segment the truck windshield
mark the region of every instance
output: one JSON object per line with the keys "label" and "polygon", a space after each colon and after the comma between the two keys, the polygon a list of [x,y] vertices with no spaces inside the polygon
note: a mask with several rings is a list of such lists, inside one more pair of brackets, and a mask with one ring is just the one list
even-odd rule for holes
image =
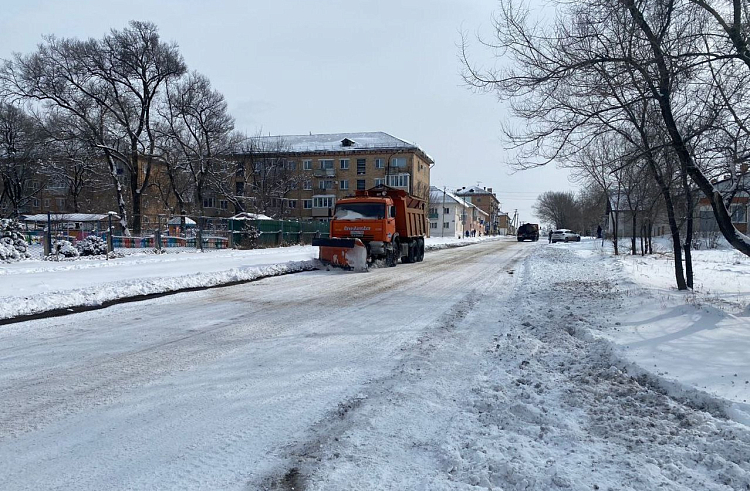
{"label": "truck windshield", "polygon": [[385,205],[380,203],[341,203],[336,206],[335,217],[337,219],[349,220],[360,219],[381,219],[385,218]]}

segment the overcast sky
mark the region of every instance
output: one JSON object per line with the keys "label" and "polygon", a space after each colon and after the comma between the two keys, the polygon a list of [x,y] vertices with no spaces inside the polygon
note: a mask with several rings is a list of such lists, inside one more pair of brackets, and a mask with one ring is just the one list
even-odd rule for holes
{"label": "overcast sky", "polygon": [[509,115],[493,94],[473,94],[461,81],[457,47],[461,31],[488,32],[495,0],[467,0],[291,1],[216,0],[124,1],[0,0],[0,58],[7,58],[14,52],[30,53],[47,33],[60,37],[99,38],[110,28],[123,29],[131,19],[153,21],[164,39],[177,42],[189,68],[205,74],[226,97],[238,128],[252,135],[259,131],[271,135],[382,131],[417,144],[436,161],[431,174],[431,184],[451,189],[477,185],[494,188],[504,212],[518,211],[521,221],[534,221],[532,206],[537,195],[547,190],[571,190],[567,171],[549,167],[512,174],[501,137],[500,124]]}

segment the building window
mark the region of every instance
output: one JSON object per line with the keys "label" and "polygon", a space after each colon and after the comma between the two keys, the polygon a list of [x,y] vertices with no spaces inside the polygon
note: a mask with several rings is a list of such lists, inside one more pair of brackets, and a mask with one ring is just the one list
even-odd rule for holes
{"label": "building window", "polygon": [[56,201],[57,208],[61,210],[65,208],[65,199],[63,198],[57,198]]}
{"label": "building window", "polygon": [[332,189],[333,187],[333,181],[331,180],[320,180],[319,183],[319,189]]}
{"label": "building window", "polygon": [[385,178],[375,178],[374,181],[374,186],[381,186],[385,185]]}
{"label": "building window", "polygon": [[32,201],[32,205],[34,208],[38,208],[39,206],[39,200],[36,198],[35,197]]}
{"label": "building window", "polygon": [[357,190],[365,190],[366,188],[366,180],[364,179],[358,179],[357,182]]}
{"label": "building window", "polygon": [[306,190],[311,190],[312,188],[312,184],[311,180],[307,180],[303,181],[303,189]]}
{"label": "building window", "polygon": [[395,157],[391,159],[391,167],[400,168],[405,168],[406,166],[406,160],[408,160],[404,157]]}
{"label": "building window", "polygon": [[223,210],[227,210],[228,208],[228,201],[226,200],[220,200],[219,203],[221,209]]}
{"label": "building window", "polygon": [[444,208],[443,211],[444,214],[449,214],[450,212],[449,208]]}
{"label": "building window", "polygon": [[365,175],[366,173],[366,159],[357,159],[357,174],[360,175]]}
{"label": "building window", "polygon": [[303,160],[303,170],[312,170],[312,160]]}
{"label": "building window", "polygon": [[444,222],[443,224],[443,228],[446,229],[448,229],[450,227],[450,223],[448,222]]}
{"label": "building window", "polygon": [[339,188],[342,190],[347,190],[349,189],[348,180],[341,180],[339,184]]}
{"label": "building window", "polygon": [[288,208],[292,209],[296,209],[297,207],[297,200],[295,199],[290,199],[292,200],[288,200]]}
{"label": "building window", "polygon": [[332,208],[333,206],[335,197],[332,195],[325,195],[321,196],[313,196],[313,208]]}
{"label": "building window", "polygon": [[244,192],[244,182],[236,182],[235,185],[235,194],[239,196],[242,196]]}
{"label": "building window", "polygon": [[384,168],[384,159],[380,158],[376,159],[375,160],[375,168],[380,169]]}
{"label": "building window", "polygon": [[303,208],[306,209],[311,209],[312,207],[312,200],[310,199],[304,199],[303,202]]}
{"label": "building window", "polygon": [[433,229],[437,229],[437,224],[438,226],[437,222],[430,222],[430,228]]}
{"label": "building window", "polygon": [[340,169],[343,170],[348,170],[350,161],[349,159],[340,159]]}
{"label": "building window", "polygon": [[216,199],[213,197],[208,197],[203,199],[203,207],[206,208],[215,208],[216,206]]}
{"label": "building window", "polygon": [[388,176],[388,185],[392,187],[400,188],[404,188],[409,189],[409,178],[410,178],[409,174],[397,174]]}
{"label": "building window", "polygon": [[731,205],[730,207],[731,221],[734,223],[744,223],[747,221],[746,212],[747,210],[745,204],[739,205]]}
{"label": "building window", "polygon": [[296,171],[297,167],[297,163],[294,161],[287,161],[286,166],[288,171]]}
{"label": "building window", "polygon": [[320,165],[320,169],[333,169],[334,167],[334,163],[333,159],[321,159],[323,160],[319,160]]}
{"label": "building window", "polygon": [[50,206],[50,199],[48,198],[44,198],[43,202],[44,208],[49,208]]}

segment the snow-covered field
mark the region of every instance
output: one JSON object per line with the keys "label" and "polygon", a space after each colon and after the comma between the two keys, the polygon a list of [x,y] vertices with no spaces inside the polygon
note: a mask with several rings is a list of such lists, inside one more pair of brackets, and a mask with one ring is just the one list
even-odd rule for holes
{"label": "snow-covered field", "polygon": [[[206,287],[313,269],[317,266],[318,248],[310,246],[293,246],[289,247],[249,250],[208,250],[204,252],[182,249],[158,255],[149,250],[123,250],[126,254],[111,260],[101,257],[83,257],[70,260],[53,261],[31,260],[7,263],[0,262],[0,319],[78,306],[100,305],[104,302],[135,296],[168,292],[189,288]],[[488,240],[513,240],[513,237],[496,237],[487,236],[463,239],[434,237],[427,239],[426,250],[430,250],[467,245]]]}
{"label": "snow-covered field", "polygon": [[[53,319],[0,326],[0,489],[77,489],[534,490],[750,490],[749,361],[750,285],[741,280],[750,270],[750,260],[729,250],[695,252],[696,292],[684,293],[674,290],[669,256],[614,256],[596,240],[568,244],[520,243],[506,239],[458,249],[434,250],[420,263],[359,273],[314,271],[215,290],[171,296]],[[226,266],[205,273],[188,270],[186,262],[155,277],[210,276]],[[153,269],[171,256],[135,257],[131,261],[147,259]],[[100,276],[107,266],[72,270]],[[211,256],[191,253],[196,262]],[[78,263],[42,265],[50,269]]]}

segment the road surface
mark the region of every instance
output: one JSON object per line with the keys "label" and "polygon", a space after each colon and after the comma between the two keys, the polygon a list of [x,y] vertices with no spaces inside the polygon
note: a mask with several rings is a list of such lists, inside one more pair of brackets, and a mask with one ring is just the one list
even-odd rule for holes
{"label": "road surface", "polygon": [[[725,419],[721,405],[709,398],[669,398],[655,380],[629,375],[605,341],[590,335],[610,320],[626,292],[615,287],[610,272],[588,270],[585,260],[556,245],[499,241],[428,253],[424,262],[358,273],[320,271],[270,278],[241,286],[177,295],[58,318],[3,326],[0,339],[0,489],[24,490],[59,489],[413,490],[539,489],[664,490],[750,490],[750,433],[745,426]],[[594,311],[602,314],[594,320],[581,313]]]}
{"label": "road surface", "polygon": [[359,273],[321,271],[267,279],[246,285],[170,297],[59,318],[7,326],[0,331],[0,465],[1,489],[84,489],[165,487],[187,489],[260,487],[285,467],[288,447],[309,438],[311,430],[334,416],[369,385],[392,376],[406,357],[414,356],[424,339],[438,335],[470,310],[487,289],[500,289],[513,278],[506,272],[527,250],[512,242],[491,242],[474,246],[429,253],[424,262]]}

